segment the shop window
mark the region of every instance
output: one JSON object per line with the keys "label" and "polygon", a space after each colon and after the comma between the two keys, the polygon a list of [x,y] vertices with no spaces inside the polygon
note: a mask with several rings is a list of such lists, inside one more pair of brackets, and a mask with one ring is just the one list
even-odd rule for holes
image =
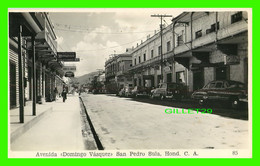
{"label": "shop window", "polygon": [[231,15],[231,24],[233,24],[234,23],[242,20],[242,12],[238,12],[238,13]]}
{"label": "shop window", "polygon": [[195,38],[198,38],[202,36],[202,30],[198,30],[200,31],[195,32]]}

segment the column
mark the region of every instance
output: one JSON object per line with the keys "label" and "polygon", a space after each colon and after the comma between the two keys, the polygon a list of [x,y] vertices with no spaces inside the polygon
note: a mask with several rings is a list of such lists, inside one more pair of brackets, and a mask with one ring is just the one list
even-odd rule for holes
{"label": "column", "polygon": [[32,70],[33,86],[33,94],[32,98],[33,96],[32,101],[32,115],[35,116],[36,114],[36,89],[37,91],[36,82],[36,71],[35,56],[35,38],[34,34],[31,38],[32,46]]}
{"label": "column", "polygon": [[46,89],[45,85],[45,81],[46,79],[45,74],[46,66],[42,64],[42,97],[44,102],[45,100],[45,87]]}
{"label": "column", "polygon": [[19,70],[18,68],[19,76],[19,115],[20,123],[24,123],[24,81],[22,62],[22,25],[19,26],[18,37],[18,64]]}

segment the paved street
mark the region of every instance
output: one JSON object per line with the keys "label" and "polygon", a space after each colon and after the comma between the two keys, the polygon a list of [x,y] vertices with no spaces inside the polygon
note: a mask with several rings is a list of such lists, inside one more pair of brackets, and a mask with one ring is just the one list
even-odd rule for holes
{"label": "paved street", "polygon": [[195,111],[191,114],[166,114],[164,109],[169,108],[173,109],[174,107],[165,106],[146,102],[135,101],[135,100],[128,98],[121,98],[113,96],[104,95],[82,94],[82,98],[85,104],[88,113],[91,119],[97,133],[105,149],[113,150],[116,149],[180,149],[223,149],[232,148],[236,149],[248,147],[248,121],[244,120],[230,118],[212,114],[202,114]]}

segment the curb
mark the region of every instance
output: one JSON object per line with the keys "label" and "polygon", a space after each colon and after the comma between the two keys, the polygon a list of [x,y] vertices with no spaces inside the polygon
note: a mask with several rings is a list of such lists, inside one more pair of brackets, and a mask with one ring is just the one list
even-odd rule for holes
{"label": "curb", "polygon": [[31,128],[39,121],[44,117],[46,116],[53,111],[53,108],[51,107],[49,108],[47,108],[46,111],[43,112],[31,120],[25,123],[23,123],[25,124],[21,126],[11,133],[10,138],[11,136],[10,143],[12,143],[18,138]]}

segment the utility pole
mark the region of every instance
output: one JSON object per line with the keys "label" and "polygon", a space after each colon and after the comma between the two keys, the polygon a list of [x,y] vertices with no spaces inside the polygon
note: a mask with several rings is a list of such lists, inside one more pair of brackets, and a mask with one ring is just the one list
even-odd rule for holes
{"label": "utility pole", "polygon": [[162,23],[163,17],[172,17],[172,15],[162,15],[156,14],[158,15],[151,15],[151,17],[160,17],[161,20],[160,29],[161,45],[161,51],[160,49],[161,58],[161,63],[160,61],[161,67],[161,76],[162,82],[164,82],[163,75],[163,40],[162,42],[163,38],[163,28]]}

